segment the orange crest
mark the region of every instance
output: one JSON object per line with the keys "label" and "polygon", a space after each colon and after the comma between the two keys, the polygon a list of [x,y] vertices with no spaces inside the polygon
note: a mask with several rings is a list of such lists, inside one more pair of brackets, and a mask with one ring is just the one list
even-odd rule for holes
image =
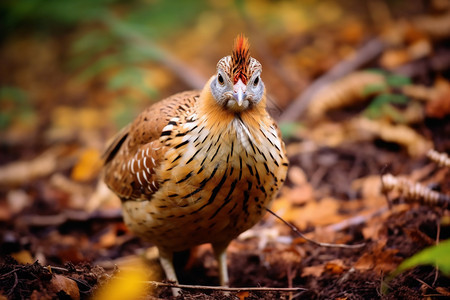
{"label": "orange crest", "polygon": [[250,60],[249,48],[250,46],[247,38],[241,34],[236,37],[231,57],[233,78],[234,85],[240,78],[246,85],[248,76],[248,67]]}

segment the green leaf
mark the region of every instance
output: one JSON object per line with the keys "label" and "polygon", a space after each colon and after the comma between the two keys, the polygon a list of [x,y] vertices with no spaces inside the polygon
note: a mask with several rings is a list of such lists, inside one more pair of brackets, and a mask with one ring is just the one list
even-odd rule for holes
{"label": "green leaf", "polygon": [[385,70],[375,68],[371,68],[369,69],[365,69],[365,71],[372,73],[379,74],[385,76],[388,74]]}
{"label": "green leaf", "polygon": [[421,265],[434,265],[438,267],[441,272],[447,276],[450,276],[450,239],[438,243],[438,245],[427,248],[417,253],[413,256],[403,261],[397,269],[393,273],[394,277],[395,276],[408,269]]}
{"label": "green leaf", "polygon": [[292,137],[303,127],[302,124],[301,124],[297,122],[287,122],[283,123],[280,123],[279,126],[280,130],[282,134],[283,138],[287,139]]}
{"label": "green leaf", "polygon": [[389,87],[385,84],[369,84],[364,87],[362,94],[363,97],[367,97],[374,94],[385,92],[387,92],[388,88]]}
{"label": "green leaf", "polygon": [[408,98],[404,95],[387,93],[383,93],[375,97],[369,106],[364,110],[363,114],[367,117],[372,119],[376,119],[385,116],[389,116],[393,119],[397,120],[401,123],[403,118],[401,115],[391,104],[404,104],[408,103]]}
{"label": "green leaf", "polygon": [[441,272],[446,276],[450,276],[450,238],[449,240],[442,241],[437,245],[429,247],[417,253],[411,257],[406,259],[382,282],[381,287],[381,291],[383,295],[387,294],[390,288],[389,283],[393,278],[397,276],[404,271],[421,265],[432,265],[438,267]]}
{"label": "green leaf", "polygon": [[27,93],[23,90],[19,88],[10,86],[3,86],[1,87],[0,88],[0,100],[3,101],[11,101],[17,103],[24,103],[26,102],[28,98]]}
{"label": "green leaf", "polygon": [[401,87],[405,85],[410,85],[411,83],[411,79],[407,77],[400,75],[393,74],[391,75],[387,75],[386,77],[386,81],[389,86],[394,87]]}
{"label": "green leaf", "polygon": [[114,69],[112,68],[120,67],[121,63],[120,58],[116,55],[110,55],[99,58],[98,60],[97,60],[92,64],[85,70],[78,75],[77,78],[81,80],[88,80],[94,77],[107,70]]}

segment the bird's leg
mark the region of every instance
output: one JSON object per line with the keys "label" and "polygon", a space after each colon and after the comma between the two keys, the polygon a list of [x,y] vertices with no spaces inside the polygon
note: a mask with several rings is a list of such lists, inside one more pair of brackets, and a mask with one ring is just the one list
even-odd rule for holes
{"label": "bird's leg", "polygon": [[[158,248],[159,252],[159,257],[162,268],[163,268],[166,275],[166,279],[173,282],[178,283],[178,282],[175,270],[173,264],[173,252]],[[180,293],[180,289],[178,288],[172,288],[172,292],[175,297],[179,295]]]}
{"label": "bird's leg", "polygon": [[227,262],[226,249],[228,245],[228,244],[224,245],[213,245],[214,253],[216,258],[218,262],[219,270],[220,282],[221,286],[228,286],[229,284],[229,280],[227,266]]}

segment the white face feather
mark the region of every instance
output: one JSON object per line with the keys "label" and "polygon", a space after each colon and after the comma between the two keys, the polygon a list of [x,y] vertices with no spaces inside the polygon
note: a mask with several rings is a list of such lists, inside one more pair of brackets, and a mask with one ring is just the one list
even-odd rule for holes
{"label": "white face feather", "polygon": [[236,132],[237,137],[241,144],[243,148],[247,149],[249,152],[250,148],[250,144],[249,140],[253,142],[253,137],[250,133],[246,125],[239,119],[234,119],[233,122],[233,126]]}
{"label": "white face feather", "polygon": [[[219,105],[229,110],[238,112],[243,111],[260,102],[264,93],[264,84],[260,77],[262,70],[261,64],[255,59],[251,57],[248,67],[246,68],[247,72],[245,75],[245,82],[237,81],[233,76],[233,71],[234,67],[230,64],[232,63],[231,56],[228,56],[221,59],[217,65],[217,72],[213,80],[211,81],[210,86],[212,95]],[[243,84],[244,96],[242,105],[237,105],[237,98],[236,89],[239,84]]]}

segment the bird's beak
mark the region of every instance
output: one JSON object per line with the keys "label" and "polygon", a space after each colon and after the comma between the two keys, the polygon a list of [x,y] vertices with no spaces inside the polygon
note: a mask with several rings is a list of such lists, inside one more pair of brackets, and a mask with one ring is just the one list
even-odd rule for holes
{"label": "bird's beak", "polygon": [[246,95],[246,86],[242,81],[240,78],[237,83],[234,86],[234,91],[233,95],[237,102],[238,106],[242,106],[244,100]]}

